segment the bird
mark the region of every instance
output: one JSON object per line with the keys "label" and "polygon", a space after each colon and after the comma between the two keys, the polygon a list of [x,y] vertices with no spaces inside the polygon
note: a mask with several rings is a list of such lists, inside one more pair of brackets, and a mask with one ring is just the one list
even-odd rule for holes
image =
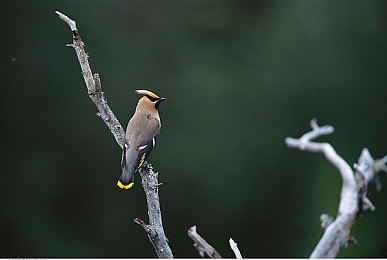
{"label": "bird", "polygon": [[134,114],[128,123],[125,136],[125,141],[122,154],[121,163],[122,173],[116,185],[122,189],[130,189],[134,184],[134,174],[143,164],[151,152],[156,143],[156,141],[160,132],[161,124],[160,117],[158,111],[160,103],[167,98],[160,97],[154,93],[148,90],[136,90],[135,93],[143,95],[139,100]]}

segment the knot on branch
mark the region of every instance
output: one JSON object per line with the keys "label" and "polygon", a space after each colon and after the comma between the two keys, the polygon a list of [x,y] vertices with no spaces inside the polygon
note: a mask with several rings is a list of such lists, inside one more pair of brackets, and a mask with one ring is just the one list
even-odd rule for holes
{"label": "knot on branch", "polygon": [[103,93],[101,89],[101,81],[98,73],[94,73],[96,74],[93,74],[93,77],[95,85],[94,92],[87,93],[89,94],[89,95],[93,93],[93,94],[98,96],[101,95],[102,95],[104,101],[105,99],[107,104],[107,100],[103,97]]}
{"label": "knot on branch", "polygon": [[321,226],[323,229],[327,229],[327,227],[333,223],[334,219],[333,217],[327,214],[323,214],[320,216]]}
{"label": "knot on branch", "polygon": [[356,238],[350,235],[348,235],[347,239],[342,242],[341,247],[341,248],[345,248],[348,247],[349,244],[356,244],[357,242]]}

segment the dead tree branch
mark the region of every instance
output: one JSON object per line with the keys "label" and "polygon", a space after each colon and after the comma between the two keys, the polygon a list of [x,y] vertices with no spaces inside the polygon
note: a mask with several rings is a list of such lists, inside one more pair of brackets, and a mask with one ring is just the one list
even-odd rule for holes
{"label": "dead tree branch", "polygon": [[338,211],[336,219],[331,218],[325,214],[321,215],[322,225],[325,229],[324,234],[315,248],[310,257],[313,258],[332,258],[336,256],[341,248],[347,246],[348,242],[353,242],[354,238],[350,236],[350,232],[356,217],[363,211],[369,209],[373,210],[374,206],[366,196],[367,186],[370,181],[375,178],[380,171],[387,171],[386,163],[387,161],[387,156],[379,160],[374,160],[371,156],[368,150],[364,148],[357,164],[354,165],[355,173],[345,160],[337,154],[332,146],[328,143],[321,143],[313,142],[312,140],[321,136],[331,134],[334,130],[332,126],[318,126],[314,118],[311,122],[312,131],[308,132],[298,139],[288,137],[285,141],[288,147],[313,152],[319,152],[324,154],[328,161],[332,163],[339,170],[342,180],[342,186]]}
{"label": "dead tree branch", "polygon": [[216,258],[222,258],[218,252],[209,244],[208,244],[206,240],[201,237],[196,231],[196,226],[192,226],[192,227],[188,229],[188,235],[194,242],[194,246],[197,250],[199,253],[201,257]]}
{"label": "dead tree branch", "polygon": [[84,80],[87,88],[88,94],[90,98],[97,107],[99,112],[97,115],[101,117],[115,138],[118,144],[122,149],[124,145],[125,137],[125,132],[123,128],[110,108],[106,99],[103,92],[102,92],[100,79],[98,74],[93,74],[88,61],[88,56],[84,49],[85,44],[82,41],[78,30],[76,26],[76,22],[72,20],[68,17],[60,12],[56,11],[57,15],[64,21],[69,25],[72,32],[73,38],[73,44],[68,44],[65,46],[73,47],[76,53],[81,69]]}
{"label": "dead tree branch", "polygon": [[230,247],[233,251],[235,255],[236,259],[243,259],[243,258],[240,252],[236,242],[231,238],[229,240]]}
{"label": "dead tree branch", "polygon": [[139,171],[142,181],[143,188],[146,193],[147,204],[148,206],[149,224],[146,226],[145,222],[137,218],[133,220],[142,227],[144,228],[148,235],[148,237],[154,248],[159,258],[173,258],[172,252],[168,244],[168,241],[164,232],[162,221],[159,199],[158,192],[158,186],[160,185],[158,182],[158,173],[153,171],[153,167],[145,161]]}
{"label": "dead tree branch", "polygon": [[[69,25],[73,36],[73,43],[65,46],[73,47],[77,55],[77,57],[81,67],[82,73],[87,89],[89,96],[98,109],[97,115],[101,117],[115,138],[119,146],[123,149],[125,138],[125,133],[123,128],[110,108],[102,90],[99,75],[92,73],[88,60],[88,56],[84,49],[85,44],[82,41],[78,30],[76,26],[76,22],[60,12],[56,11],[56,13],[59,17],[61,19]],[[158,175],[149,164],[144,163],[144,166],[140,168],[140,173],[145,194],[146,194],[148,207],[149,225],[145,224],[142,220],[135,219],[135,222],[142,226],[147,233],[150,240],[156,251],[159,258],[173,258],[172,252],[170,248],[162,226],[160,204],[158,194]]]}

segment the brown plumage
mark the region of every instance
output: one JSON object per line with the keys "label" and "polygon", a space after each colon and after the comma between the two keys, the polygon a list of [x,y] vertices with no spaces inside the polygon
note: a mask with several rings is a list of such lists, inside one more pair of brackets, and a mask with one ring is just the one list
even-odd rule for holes
{"label": "brown plumage", "polygon": [[149,155],[156,142],[161,127],[161,123],[158,111],[159,104],[166,99],[165,98],[161,98],[155,94],[147,90],[136,90],[136,93],[144,95],[138,102],[134,115],[130,120],[127,127],[125,139],[125,145],[123,151],[121,163],[122,173],[120,178],[117,183],[120,188],[127,189],[131,188],[134,184],[134,174]]}

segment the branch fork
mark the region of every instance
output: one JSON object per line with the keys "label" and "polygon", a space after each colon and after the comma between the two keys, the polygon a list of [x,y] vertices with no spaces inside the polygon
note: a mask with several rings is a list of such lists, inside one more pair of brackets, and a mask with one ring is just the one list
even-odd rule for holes
{"label": "branch fork", "polygon": [[333,147],[328,143],[319,143],[311,141],[319,137],[333,133],[334,128],[328,125],[321,127],[317,125],[317,121],[314,119],[310,122],[312,130],[298,139],[287,137],[285,141],[288,147],[295,148],[306,151],[323,153],[329,162],[330,162],[339,170],[342,180],[342,186],[339,207],[336,219],[325,214],[321,215],[321,224],[325,231],[322,237],[312,253],[310,258],[331,258],[335,257],[341,248],[346,246],[350,242],[354,243],[356,240],[349,234],[357,216],[362,212],[368,209],[372,210],[376,209],[371,202],[366,196],[368,183],[372,180],[376,178],[378,173],[382,171],[387,172],[387,156],[375,161],[370,154],[367,148],[364,148],[359,159],[358,163],[354,165],[355,173],[345,160],[337,154]]}

